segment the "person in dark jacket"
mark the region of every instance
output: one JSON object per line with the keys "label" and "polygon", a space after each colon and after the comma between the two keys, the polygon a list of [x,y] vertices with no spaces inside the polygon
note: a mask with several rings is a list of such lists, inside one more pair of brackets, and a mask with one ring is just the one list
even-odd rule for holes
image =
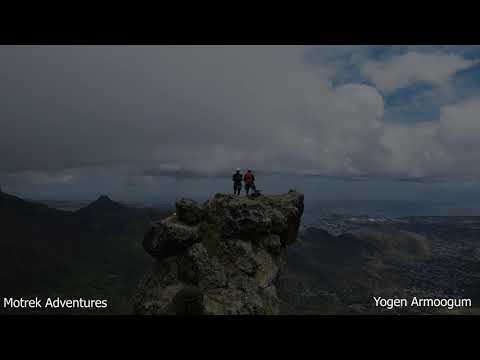
{"label": "person in dark jacket", "polygon": [[240,195],[240,192],[242,188],[242,178],[243,178],[239,168],[237,168],[236,172],[232,177],[234,193],[234,195]]}
{"label": "person in dark jacket", "polygon": [[252,189],[252,192],[255,192],[255,178],[253,172],[249,169],[245,174],[243,178],[244,184],[245,182],[245,188],[246,194],[248,197],[250,189]]}

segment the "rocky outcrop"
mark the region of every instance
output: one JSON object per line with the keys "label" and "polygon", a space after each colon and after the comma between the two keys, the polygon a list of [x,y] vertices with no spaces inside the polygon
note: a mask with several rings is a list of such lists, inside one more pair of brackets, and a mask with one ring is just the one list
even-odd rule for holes
{"label": "rocky outcrop", "polygon": [[182,199],[176,203],[176,214],[153,224],[145,237],[143,245],[146,251],[157,260],[153,270],[141,282],[134,299],[135,313],[143,314],[277,314],[279,310],[279,300],[277,296],[276,282],[286,263],[286,247],[296,239],[303,211],[303,195],[294,191],[283,195],[267,196],[251,198],[220,194],[203,204],[199,204],[191,200]]}

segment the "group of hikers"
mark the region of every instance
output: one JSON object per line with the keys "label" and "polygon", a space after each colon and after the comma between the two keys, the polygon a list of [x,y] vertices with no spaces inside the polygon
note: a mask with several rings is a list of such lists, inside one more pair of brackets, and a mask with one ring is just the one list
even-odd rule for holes
{"label": "group of hikers", "polygon": [[255,182],[255,177],[252,171],[249,168],[243,176],[238,167],[232,177],[233,185],[234,195],[240,195],[242,187],[242,181],[244,182],[246,195],[248,196],[251,189],[252,193],[252,196],[258,196],[260,192],[256,189]]}

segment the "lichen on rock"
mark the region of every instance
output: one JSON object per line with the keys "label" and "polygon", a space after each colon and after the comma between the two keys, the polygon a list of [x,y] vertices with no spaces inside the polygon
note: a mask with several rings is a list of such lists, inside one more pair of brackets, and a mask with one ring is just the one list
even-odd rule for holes
{"label": "lichen on rock", "polygon": [[176,215],[154,223],[146,234],[143,245],[146,251],[156,259],[156,266],[140,284],[134,299],[135,312],[139,314],[188,314],[192,315],[209,314],[278,314],[279,302],[276,290],[276,281],[286,262],[286,246],[296,240],[303,211],[303,194],[293,191],[286,194],[253,198],[219,194],[202,205],[184,198],[176,203]]}

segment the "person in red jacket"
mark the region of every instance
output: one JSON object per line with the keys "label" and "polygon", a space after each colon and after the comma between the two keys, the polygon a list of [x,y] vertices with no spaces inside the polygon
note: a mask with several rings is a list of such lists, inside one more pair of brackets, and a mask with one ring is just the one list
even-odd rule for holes
{"label": "person in red jacket", "polygon": [[248,196],[250,190],[251,188],[253,193],[255,190],[255,178],[253,172],[249,169],[245,174],[243,179],[245,186],[246,195]]}

